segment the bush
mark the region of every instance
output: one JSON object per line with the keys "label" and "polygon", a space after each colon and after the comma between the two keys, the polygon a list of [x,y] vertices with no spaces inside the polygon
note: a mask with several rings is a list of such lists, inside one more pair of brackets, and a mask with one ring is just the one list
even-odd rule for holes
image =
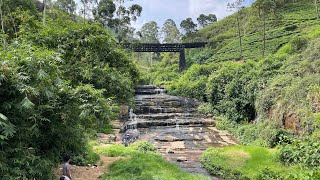
{"label": "bush", "polygon": [[194,64],[187,70],[184,73],[179,79],[171,83],[167,86],[167,88],[170,94],[178,95],[186,97],[195,98],[199,100],[206,101],[207,101],[207,98],[205,94],[206,84],[208,80],[208,76],[219,67],[219,64],[201,65]]}
{"label": "bush", "polygon": [[279,156],[280,161],[286,164],[301,164],[305,165],[309,167],[316,167],[320,166],[320,144],[319,142],[310,140],[306,141],[296,140],[291,144],[287,144],[282,146],[280,151]]}
{"label": "bush", "polygon": [[266,168],[264,169],[263,169],[261,173],[258,175],[257,179],[266,180],[283,180],[284,178],[282,174],[281,176],[281,173],[271,170],[267,168]]}
{"label": "bush", "polygon": [[146,141],[142,141],[140,142],[136,142],[132,144],[130,144],[130,147],[134,149],[144,153],[147,152],[151,152],[149,151],[153,152],[156,151],[156,147],[152,144]]}
{"label": "bush", "polygon": [[208,115],[212,115],[213,109],[212,105],[209,103],[201,103],[198,107],[198,109],[197,109],[199,113],[205,114]]}

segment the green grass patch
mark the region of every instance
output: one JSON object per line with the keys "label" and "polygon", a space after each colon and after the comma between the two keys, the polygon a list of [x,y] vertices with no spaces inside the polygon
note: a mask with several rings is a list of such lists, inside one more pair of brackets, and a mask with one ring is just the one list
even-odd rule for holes
{"label": "green grass patch", "polygon": [[[285,166],[279,161],[277,159],[278,150],[252,146],[228,146],[230,147],[212,148],[208,149],[203,155],[202,162],[204,166],[211,174],[227,179],[296,179],[302,174],[307,177],[307,174],[315,174],[315,171],[304,169],[298,166]],[[311,179],[313,179],[311,175]]]}
{"label": "green grass patch", "polygon": [[125,147],[121,145],[104,146],[96,147],[95,151],[100,154],[115,157],[120,156],[127,157],[127,158],[114,162],[109,168],[108,173],[104,175],[102,179],[109,180],[122,180],[126,179],[137,180],[181,180],[179,179],[188,180],[208,180],[209,178],[199,175],[195,175],[187,173],[179,168],[178,166],[167,161],[158,153],[154,152],[154,148],[153,148],[148,144],[144,142],[142,143],[135,143],[129,147]]}

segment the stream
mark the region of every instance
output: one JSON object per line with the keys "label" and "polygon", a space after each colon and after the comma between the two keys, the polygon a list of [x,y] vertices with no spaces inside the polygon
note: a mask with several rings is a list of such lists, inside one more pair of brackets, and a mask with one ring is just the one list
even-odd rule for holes
{"label": "stream", "polygon": [[198,102],[195,100],[166,94],[166,89],[151,85],[145,85],[143,86],[137,86],[135,94],[135,108],[130,109],[128,120],[124,123],[123,128],[128,132],[135,132],[140,134],[137,137],[137,141],[148,141],[154,144],[162,155],[168,160],[178,165],[184,170],[190,173],[196,173],[211,177],[211,179],[218,179],[211,176],[201,165],[200,160],[202,153],[209,147],[215,147],[233,145],[237,144],[234,138],[227,132],[216,129],[214,120],[197,113]]}

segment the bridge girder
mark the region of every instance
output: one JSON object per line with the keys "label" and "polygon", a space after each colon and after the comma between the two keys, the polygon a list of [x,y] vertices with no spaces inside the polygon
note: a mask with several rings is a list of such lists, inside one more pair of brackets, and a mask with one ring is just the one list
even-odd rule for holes
{"label": "bridge girder", "polygon": [[135,52],[179,52],[180,54],[179,66],[181,71],[183,71],[186,67],[185,52],[185,48],[201,48],[206,46],[207,42],[197,42],[195,43],[175,43],[157,44],[147,43],[127,44],[123,44],[124,48],[131,50]]}

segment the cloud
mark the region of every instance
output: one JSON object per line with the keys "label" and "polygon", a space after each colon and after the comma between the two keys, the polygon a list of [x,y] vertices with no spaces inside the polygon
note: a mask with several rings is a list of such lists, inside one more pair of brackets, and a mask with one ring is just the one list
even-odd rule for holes
{"label": "cloud", "polygon": [[189,6],[188,11],[188,15],[196,19],[200,14],[214,14],[219,18],[217,19],[221,19],[226,16],[230,14],[231,13],[227,11],[227,4],[230,2],[232,2],[232,0],[188,0]]}
{"label": "cloud", "polygon": [[[158,26],[163,26],[162,25],[166,19],[173,19],[179,27],[180,22],[184,19],[191,17],[195,21],[200,14],[215,14],[219,20],[230,14],[227,10],[227,6],[228,2],[232,2],[235,0],[135,0],[131,1],[127,1],[125,5],[129,6],[133,4],[140,4],[143,8],[142,14],[136,22],[132,22],[132,26],[137,29],[140,29],[144,23],[151,21],[156,21],[158,24]],[[256,0],[244,0],[244,4],[247,6]],[[80,0],[76,0],[79,8],[79,5],[81,5]]]}

